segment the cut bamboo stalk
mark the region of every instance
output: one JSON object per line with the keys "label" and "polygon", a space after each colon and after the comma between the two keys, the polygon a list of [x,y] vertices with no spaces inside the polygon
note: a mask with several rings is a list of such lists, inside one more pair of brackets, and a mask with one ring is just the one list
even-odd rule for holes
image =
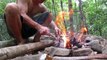
{"label": "cut bamboo stalk", "polygon": [[85,60],[98,59],[107,59],[107,54],[95,54],[97,55],[85,56],[73,57],[53,57],[53,60]]}
{"label": "cut bamboo stalk", "polygon": [[48,41],[50,40],[46,41],[40,42],[25,44],[23,45],[19,45],[11,47],[1,48],[0,51],[0,60],[4,60],[17,57],[17,56],[24,55],[30,51],[32,51],[37,50],[35,51],[42,49],[46,48],[45,47],[51,46],[55,43],[52,41]]}
{"label": "cut bamboo stalk", "polygon": [[[103,60],[107,59],[107,55],[105,54],[95,54],[97,55],[92,56],[94,55],[90,56],[82,56],[78,57],[80,56],[74,57],[53,57],[52,60],[91,60],[96,59],[100,60],[105,59]],[[14,59],[10,59],[13,60],[40,60],[40,56],[42,55],[37,54],[39,55],[31,55],[22,57],[18,57]]]}

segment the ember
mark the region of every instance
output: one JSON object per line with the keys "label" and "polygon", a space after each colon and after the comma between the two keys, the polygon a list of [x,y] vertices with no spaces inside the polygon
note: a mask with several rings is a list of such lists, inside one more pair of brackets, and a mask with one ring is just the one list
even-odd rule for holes
{"label": "ember", "polygon": [[62,39],[64,40],[64,47],[67,48],[71,48],[70,38],[66,35],[62,35]]}
{"label": "ember", "polygon": [[75,37],[72,39],[71,38],[71,42],[73,46],[78,46],[76,47],[81,48],[83,46],[81,45],[80,45],[78,41],[77,41]]}

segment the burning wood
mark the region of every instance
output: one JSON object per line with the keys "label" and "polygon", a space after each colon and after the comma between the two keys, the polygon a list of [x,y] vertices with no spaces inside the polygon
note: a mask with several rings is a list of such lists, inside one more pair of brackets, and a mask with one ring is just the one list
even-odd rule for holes
{"label": "burning wood", "polygon": [[73,47],[71,45],[70,38],[66,35],[62,35],[62,39],[64,40],[64,46],[65,48],[69,48],[69,49]]}
{"label": "burning wood", "polygon": [[[85,48],[75,49],[77,50],[63,48],[53,47],[49,47],[47,48],[43,51],[47,54],[50,54],[48,53],[53,50],[57,51],[53,54],[56,56],[70,56],[68,55],[77,56],[85,56],[89,55],[94,51],[90,48]],[[65,54],[65,52],[66,52],[66,53]]]}
{"label": "burning wood", "polygon": [[[56,21],[58,26],[60,26],[62,31],[62,33],[60,38],[61,38],[60,40],[63,40],[64,41],[64,46],[63,46],[64,48],[69,48],[69,49],[76,45],[77,47],[82,47],[82,45],[80,43],[82,43],[84,41],[84,36],[87,33],[88,30],[87,29],[86,27],[83,27],[81,28],[80,33],[76,34],[73,33],[73,32],[67,33],[67,31],[64,24],[63,24],[63,20],[60,20],[60,19],[63,19],[63,18],[60,18],[59,20],[58,19]],[[62,17],[64,17],[62,13]],[[60,21],[59,23],[58,21]],[[62,22],[62,23],[61,23]]]}
{"label": "burning wood", "polygon": [[67,48],[72,48],[70,41],[70,39],[67,35],[67,31],[65,23],[64,19],[65,21],[64,17],[65,15],[69,15],[68,16],[73,14],[73,10],[71,8],[70,12],[63,12],[65,11],[59,12],[59,14],[57,16],[55,21],[58,27],[61,29],[62,33],[61,36],[62,34],[62,40],[64,40],[64,47]]}
{"label": "burning wood", "polygon": [[88,31],[86,27],[82,27],[79,34],[78,39],[77,37],[78,42],[82,42],[82,38],[84,34],[85,35],[87,32]]}

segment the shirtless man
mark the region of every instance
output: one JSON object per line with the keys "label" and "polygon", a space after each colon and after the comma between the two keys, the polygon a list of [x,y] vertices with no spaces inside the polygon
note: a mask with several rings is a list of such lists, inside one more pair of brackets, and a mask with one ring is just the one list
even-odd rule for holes
{"label": "shirtless man", "polygon": [[[42,3],[46,0],[16,0],[16,3],[11,3],[7,4],[6,8],[5,9],[5,19],[9,33],[9,34],[15,38],[17,42],[17,44],[21,44],[25,43],[26,39],[27,39],[31,36],[35,34],[36,34],[34,38],[34,41],[38,41],[41,35],[48,35],[50,33],[50,29],[46,26],[50,26],[49,25],[54,28],[56,35],[58,36],[60,32],[59,28],[58,28],[52,20],[52,14],[48,12],[48,11],[44,4]],[[35,17],[33,16],[37,15],[38,13],[39,15]],[[39,14],[40,12],[42,14]]]}

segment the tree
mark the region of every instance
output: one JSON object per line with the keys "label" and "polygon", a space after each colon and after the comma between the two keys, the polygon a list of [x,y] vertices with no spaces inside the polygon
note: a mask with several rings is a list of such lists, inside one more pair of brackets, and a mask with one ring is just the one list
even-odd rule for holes
{"label": "tree", "polygon": [[83,2],[83,11],[85,14],[87,21],[88,27],[90,34],[98,35],[102,36],[106,36],[107,34],[104,32],[107,32],[106,29],[107,29],[106,24],[107,26],[107,19],[106,21],[107,17],[107,11],[106,13],[107,8],[107,4],[106,6],[107,0],[87,0]]}

